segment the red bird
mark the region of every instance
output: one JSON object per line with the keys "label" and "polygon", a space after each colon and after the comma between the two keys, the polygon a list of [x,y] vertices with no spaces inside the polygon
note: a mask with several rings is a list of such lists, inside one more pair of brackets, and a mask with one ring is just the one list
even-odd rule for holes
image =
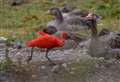
{"label": "red bird", "polygon": [[[49,57],[48,56],[48,52],[52,49],[57,47],[61,47],[65,45],[64,44],[65,38],[66,40],[68,36],[67,33],[63,32],[60,32],[61,36],[59,37],[54,36],[56,35],[51,35],[44,32],[39,32],[39,34],[43,35],[33,40],[27,42],[27,46],[29,47],[33,47],[42,48],[46,49],[46,58],[47,58],[49,62],[53,63]],[[29,60],[29,62],[32,58],[32,54],[31,57]]]}

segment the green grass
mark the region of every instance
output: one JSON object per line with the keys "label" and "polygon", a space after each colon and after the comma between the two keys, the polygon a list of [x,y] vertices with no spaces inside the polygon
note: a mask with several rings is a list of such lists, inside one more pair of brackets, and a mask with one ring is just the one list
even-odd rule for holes
{"label": "green grass", "polygon": [[[45,14],[48,9],[55,6],[59,7],[63,5],[63,4],[67,2],[68,3],[72,5],[77,6],[77,8],[82,9],[83,9],[98,13],[99,15],[103,17],[101,21],[98,23],[102,23],[98,26],[99,31],[100,30],[103,28],[107,28],[113,31],[120,31],[120,21],[119,17],[120,11],[120,3],[116,2],[112,3],[108,0],[105,0],[105,2],[101,0],[102,1],[90,0],[75,0],[77,1],[71,0],[66,0],[62,3],[54,4],[46,0],[46,1],[39,0],[28,2],[30,3],[26,3],[20,6],[15,7],[11,7],[6,3],[2,3],[2,0],[0,0],[0,32],[0,36],[3,36],[8,38],[12,38],[16,37],[16,38],[25,40],[28,39],[27,37],[31,36],[33,31],[34,33],[36,29],[40,29],[44,26],[45,26],[47,22],[51,20],[51,16]],[[118,1],[120,0],[115,0]],[[36,2],[37,1],[39,2]]]}

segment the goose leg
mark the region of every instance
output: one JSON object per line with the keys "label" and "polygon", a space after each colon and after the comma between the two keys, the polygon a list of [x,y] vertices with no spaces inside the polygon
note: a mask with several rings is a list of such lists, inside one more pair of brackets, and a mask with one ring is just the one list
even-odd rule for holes
{"label": "goose leg", "polygon": [[32,60],[34,48],[32,46],[31,51],[31,53],[29,54],[31,54],[26,61],[29,62]]}
{"label": "goose leg", "polygon": [[52,65],[56,65],[48,56],[48,54],[50,50],[51,49],[47,49],[46,52],[45,56],[51,64]]}

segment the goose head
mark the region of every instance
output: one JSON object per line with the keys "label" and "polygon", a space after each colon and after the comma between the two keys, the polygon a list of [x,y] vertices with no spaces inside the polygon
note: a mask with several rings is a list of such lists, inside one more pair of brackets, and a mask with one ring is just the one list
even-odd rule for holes
{"label": "goose head", "polygon": [[63,32],[59,31],[58,31],[56,27],[52,26],[49,26],[45,28],[44,27],[43,32],[49,34],[49,35],[53,35],[58,36],[62,33],[62,38],[66,39],[67,41],[67,39],[71,39],[71,37],[68,32],[62,31]]}
{"label": "goose head", "polygon": [[57,29],[53,26],[49,26],[45,28],[44,27],[43,32],[44,32],[51,35],[52,34],[56,33],[57,31]]}
{"label": "goose head", "polygon": [[98,19],[99,18],[96,14],[92,13],[88,13],[85,17],[86,23],[87,23],[89,27],[94,28],[96,28],[93,26],[95,26]]}
{"label": "goose head", "polygon": [[49,14],[55,17],[55,19],[61,22],[63,21],[63,17],[61,12],[59,8],[54,8],[56,7],[52,8],[48,11],[48,15]]}
{"label": "goose head", "polygon": [[90,28],[92,32],[92,36],[97,35],[97,27],[96,29],[97,25],[97,21],[99,17],[95,14],[91,13],[89,13],[85,18],[86,23],[89,28],[90,26]]}

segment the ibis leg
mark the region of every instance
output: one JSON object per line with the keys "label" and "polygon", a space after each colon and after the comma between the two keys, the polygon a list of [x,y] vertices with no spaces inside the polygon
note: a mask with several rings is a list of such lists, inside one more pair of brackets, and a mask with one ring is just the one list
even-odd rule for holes
{"label": "ibis leg", "polygon": [[31,51],[30,55],[31,54],[28,58],[27,61],[28,62],[30,62],[31,61],[33,56],[33,52],[34,48],[32,46]]}
{"label": "ibis leg", "polygon": [[46,52],[45,56],[52,65],[56,65],[48,56],[48,51],[49,53],[50,49],[47,49]]}

